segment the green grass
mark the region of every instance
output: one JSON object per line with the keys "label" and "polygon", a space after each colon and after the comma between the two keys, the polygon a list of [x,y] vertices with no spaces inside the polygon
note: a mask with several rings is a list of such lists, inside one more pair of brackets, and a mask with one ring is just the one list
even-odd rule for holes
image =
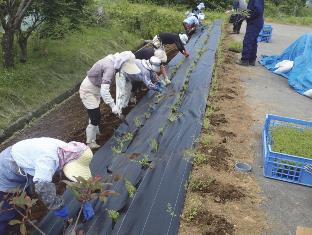
{"label": "green grass", "polygon": [[237,53],[241,53],[243,48],[243,43],[241,42],[236,41],[232,41],[229,46],[229,50]]}
{"label": "green grass", "polygon": [[269,16],[265,18],[266,22],[271,22],[287,24],[302,25],[308,26],[312,26],[312,16],[299,17],[293,16],[281,15],[283,16]]}
{"label": "green grass", "polygon": [[312,140],[312,130],[310,129],[305,129],[303,130],[295,128],[289,127],[273,127],[275,128],[271,128],[272,138],[272,149],[273,151],[292,155],[299,156],[307,158],[312,158],[312,150],[311,146]]}

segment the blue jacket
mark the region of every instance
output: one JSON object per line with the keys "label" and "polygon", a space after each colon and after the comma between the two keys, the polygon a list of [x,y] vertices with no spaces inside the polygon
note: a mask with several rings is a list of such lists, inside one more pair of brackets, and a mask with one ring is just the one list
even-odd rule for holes
{"label": "blue jacket", "polygon": [[250,12],[250,16],[247,20],[247,23],[261,27],[263,27],[264,21],[264,0],[250,0],[248,4],[247,8]]}

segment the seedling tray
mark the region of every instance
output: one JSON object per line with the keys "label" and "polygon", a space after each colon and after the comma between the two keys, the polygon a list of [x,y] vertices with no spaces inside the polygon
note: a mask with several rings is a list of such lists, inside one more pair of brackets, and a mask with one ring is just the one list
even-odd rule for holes
{"label": "seedling tray", "polygon": [[[307,158],[273,151],[272,146],[273,143],[271,129],[277,127],[284,126],[292,128],[296,128],[302,130],[308,128],[312,128],[312,122],[279,116],[275,115],[267,114],[263,130],[263,144],[264,166],[263,174],[266,177],[288,182],[312,187],[312,174],[308,172],[304,167],[308,165],[312,165],[312,159]],[[311,141],[311,148],[312,146],[312,139]]]}

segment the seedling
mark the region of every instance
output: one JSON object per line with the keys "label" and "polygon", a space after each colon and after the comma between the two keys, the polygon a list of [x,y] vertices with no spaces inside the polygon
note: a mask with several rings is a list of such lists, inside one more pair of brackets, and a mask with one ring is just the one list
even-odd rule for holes
{"label": "seedling", "polygon": [[139,117],[135,117],[137,118],[134,118],[134,122],[136,127],[138,128],[142,126],[142,123]]}
{"label": "seedling", "polygon": [[87,180],[81,177],[75,177],[77,181],[78,182],[73,182],[65,180],[63,181],[69,188],[69,189],[73,194],[77,200],[81,203],[81,207],[77,218],[75,224],[71,230],[72,232],[76,229],[78,222],[80,218],[83,207],[83,203],[88,202],[94,199],[98,199],[105,202],[106,201],[108,196],[113,196],[117,195],[117,193],[111,190],[107,190],[107,188],[112,185],[111,184],[104,182],[101,176],[95,176]]}
{"label": "seedling", "polygon": [[145,112],[144,115],[145,119],[149,119],[151,115],[151,113],[149,112]]}
{"label": "seedling", "polygon": [[136,192],[136,188],[135,187],[130,181],[126,180],[125,179],[125,184],[128,194],[130,198],[133,198]]}
{"label": "seedling", "polygon": [[141,164],[142,168],[150,167],[150,163],[149,158],[147,154],[144,154],[144,155],[143,159],[138,162]]}
{"label": "seedling", "polygon": [[113,210],[109,209],[106,209],[107,212],[109,217],[114,221],[112,222],[116,222],[118,219],[120,215],[118,211]]}
{"label": "seedling", "polygon": [[112,152],[116,154],[121,154],[125,143],[126,143],[132,140],[134,136],[133,133],[129,132],[128,132],[124,134],[121,138],[117,139],[117,145],[112,147]]}
{"label": "seedling", "polygon": [[[29,224],[36,230],[41,234],[45,235],[45,233],[38,228],[31,220],[32,209],[35,204],[36,204],[37,200],[38,199],[32,199],[25,193],[27,192],[20,192],[22,191],[18,189],[8,193],[8,194],[5,198],[9,203],[12,207],[12,208],[7,210],[15,210],[22,218],[21,220],[15,219],[9,221],[9,225],[19,225],[20,227],[20,232],[22,235],[26,235],[27,233],[27,229],[26,224]],[[0,208],[1,208],[4,202],[2,201],[0,204]]]}
{"label": "seedling", "polygon": [[154,137],[151,141],[150,145],[151,149],[152,152],[156,153],[158,149],[158,143],[156,139]]}
{"label": "seedling", "polygon": [[160,135],[163,135],[164,133],[164,128],[159,128],[158,131]]}
{"label": "seedling", "polygon": [[167,206],[166,212],[169,213],[170,216],[172,217],[176,217],[176,214],[175,214],[173,209],[170,203],[168,203]]}

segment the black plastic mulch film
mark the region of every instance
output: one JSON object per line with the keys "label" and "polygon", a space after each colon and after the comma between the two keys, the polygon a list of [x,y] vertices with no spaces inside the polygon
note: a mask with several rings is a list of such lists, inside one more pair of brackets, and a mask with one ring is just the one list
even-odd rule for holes
{"label": "black plastic mulch film", "polygon": [[[177,234],[179,229],[180,216],[182,212],[186,191],[185,187],[192,167],[192,159],[184,153],[189,149],[193,148],[201,130],[204,115],[214,67],[215,57],[221,35],[221,20],[217,20],[208,28],[204,28],[194,35],[187,46],[191,55],[185,59],[181,52],[168,64],[172,82],[161,95],[149,90],[147,94],[127,116],[128,126],[124,123],[115,131],[115,135],[95,153],[91,166],[92,174],[104,176],[110,175],[121,176],[122,180],[116,182],[112,188],[120,195],[109,198],[107,202],[93,201],[95,215],[93,219],[81,225],[81,227],[87,235],[107,235],[111,234],[126,235],[136,235],[143,234],[150,235]],[[39,227],[47,234],[63,234],[64,221],[56,217],[50,212],[41,222]],[[65,201],[70,210],[70,217],[75,217],[79,211],[80,205],[73,197],[71,193],[67,190],[64,195]],[[107,213],[107,208],[117,211],[121,214],[115,224]],[[136,187],[135,195],[130,199],[125,183],[126,180]]]}

